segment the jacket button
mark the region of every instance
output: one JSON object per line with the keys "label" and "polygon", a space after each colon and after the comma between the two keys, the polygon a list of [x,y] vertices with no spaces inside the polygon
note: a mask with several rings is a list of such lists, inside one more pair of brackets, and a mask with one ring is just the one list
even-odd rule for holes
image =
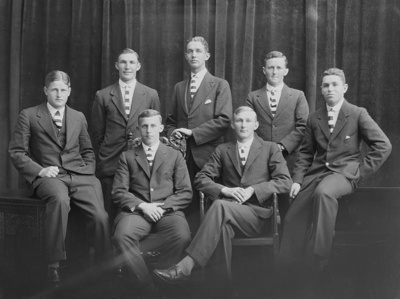
{"label": "jacket button", "polygon": [[329,162],[326,162],[325,165],[328,166],[329,166]]}
{"label": "jacket button", "polygon": [[152,192],[155,190],[152,188],[149,190]]}

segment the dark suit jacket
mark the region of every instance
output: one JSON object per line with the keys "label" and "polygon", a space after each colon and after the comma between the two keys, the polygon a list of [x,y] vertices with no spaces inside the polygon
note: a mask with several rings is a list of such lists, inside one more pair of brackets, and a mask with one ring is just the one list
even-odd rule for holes
{"label": "dark suit jacket", "polygon": [[[351,181],[356,182],[361,178],[371,174],[377,170],[389,156],[392,148],[390,141],[364,108],[358,107],[349,103],[345,100],[342,106],[333,132],[330,135],[328,124],[326,104],[321,108],[310,115],[306,128],[305,136],[299,152],[299,155],[294,172],[293,181],[302,184],[302,188],[309,182],[326,171],[330,171],[342,174]],[[370,149],[365,157],[362,157],[360,149],[361,140],[368,145]]]}
{"label": "dark suit jacket", "polygon": [[162,208],[166,209],[171,208],[175,211],[182,210],[190,204],[192,197],[192,192],[191,185],[186,164],[182,154],[178,151],[161,143],[154,158],[152,173],[150,173],[150,168],[144,151],[142,145],[122,153],[115,173],[112,194],[115,205],[122,211],[116,216],[115,224],[124,216],[131,214],[130,209],[144,202],[164,202]]}
{"label": "dark suit jacket", "polygon": [[[255,209],[258,215],[265,218],[270,216],[270,211],[260,206],[274,193],[285,193],[289,192],[292,182],[284,159],[278,147],[275,143],[264,141],[256,135],[251,146],[246,164],[242,173],[241,165],[239,161],[236,141],[224,144],[217,147],[210,160],[196,176],[195,183],[195,188],[208,194],[216,198],[221,197],[221,190],[225,187],[241,187],[246,188],[250,186],[254,187],[254,194],[257,201],[252,201],[253,204],[246,202],[251,207]],[[218,183],[220,179],[221,183]]]}
{"label": "dark suit jacket", "polygon": [[194,160],[200,169],[208,160],[215,147],[224,142],[224,135],[229,131],[232,114],[232,99],[229,84],[227,81],[213,76],[207,72],[194,97],[192,106],[190,111],[188,111],[187,103],[188,93],[188,80],[180,82],[175,85],[171,102],[168,105],[168,112],[166,120],[166,128],[167,136],[170,136],[173,130],[177,128],[187,128],[193,131],[194,142],[189,142]]}
{"label": "dark suit jacket", "polygon": [[123,100],[118,81],[116,83],[101,90],[96,92],[96,94],[92,109],[92,131],[93,144],[97,157],[98,161],[96,174],[100,177],[112,176],[117,166],[119,157],[122,152],[126,150],[128,134],[131,132],[135,138],[140,136],[137,126],[138,115],[145,109],[149,109],[160,110],[160,103],[157,91],[137,82],[135,87],[129,119],[127,119],[124,109]]}
{"label": "dark suit jacket", "polygon": [[23,175],[28,182],[32,184],[37,177],[38,173],[45,167],[52,166],[57,166],[71,172],[86,175],[92,175],[95,171],[95,157],[89,135],[87,129],[87,122],[83,114],[66,106],[64,115],[66,127],[66,143],[64,149],[58,140],[56,130],[53,124],[52,118],[45,102],[40,105],[26,109],[20,113],[15,131],[9,146],[9,152],[14,165],[21,175]]}
{"label": "dark suit jacket", "polygon": [[268,100],[266,86],[258,90],[249,93],[246,100],[246,105],[252,108],[256,113],[258,117],[259,125],[257,132],[258,135],[265,140],[280,143],[284,146],[289,154],[295,153],[298,149],[303,139],[309,111],[308,104],[304,94],[302,91],[290,88],[286,85],[284,85],[275,116],[273,117]]}

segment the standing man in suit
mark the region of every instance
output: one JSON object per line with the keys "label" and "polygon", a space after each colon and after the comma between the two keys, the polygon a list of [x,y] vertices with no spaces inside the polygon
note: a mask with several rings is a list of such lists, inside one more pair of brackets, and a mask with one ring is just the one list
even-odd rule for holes
{"label": "standing man in suit", "polygon": [[133,50],[128,48],[123,50],[118,54],[115,66],[119,73],[119,81],[101,90],[96,92],[95,98],[92,109],[92,135],[94,147],[98,162],[96,172],[101,182],[105,201],[105,207],[109,215],[111,224],[115,216],[115,209],[112,203],[111,192],[114,175],[120,154],[127,149],[127,144],[128,138],[135,138],[140,136],[137,126],[138,115],[144,110],[149,109],[160,110],[160,103],[157,91],[146,86],[140,83],[136,80],[136,75],[141,67],[139,60],[139,55]]}
{"label": "standing man in suit", "polygon": [[153,288],[152,281],[141,253],[155,250],[161,252],[162,265],[167,266],[172,264],[181,258],[184,250],[190,242],[190,230],[182,210],[190,204],[192,197],[191,185],[186,164],[181,152],[165,145],[159,141],[160,134],[163,130],[162,119],[159,112],[154,110],[145,110],[138,116],[138,130],[141,136],[142,144],[128,151],[122,153],[115,174],[112,195],[119,212],[115,220],[115,229],[113,239],[114,244],[126,265],[131,276],[144,288]]}
{"label": "standing man in suit", "polygon": [[[304,139],[302,143],[294,172],[290,196],[294,199],[285,218],[283,234],[281,244],[280,261],[283,266],[293,266],[298,265],[304,269],[304,262],[313,271],[322,271],[328,262],[332,245],[339,198],[355,191],[359,180],[377,171],[388,157],[392,148],[389,140],[365,109],[351,104],[345,100],[344,95],[348,88],[343,70],[332,68],[323,72],[321,89],[326,105],[311,114],[308,120]],[[361,140],[365,142],[369,147],[367,154],[363,157],[360,150]]]}
{"label": "standing man in suit", "polygon": [[[203,37],[194,37],[187,44],[185,53],[185,57],[190,67],[191,73],[190,79],[185,80],[176,84],[171,101],[168,105],[169,109],[166,120],[166,126],[167,136],[177,139],[187,138],[187,149],[186,158],[189,172],[192,183],[197,172],[205,165],[215,148],[220,144],[224,142],[224,135],[228,132],[232,111],[232,98],[229,83],[225,80],[213,76],[206,70],[206,62],[210,57],[208,44]],[[199,222],[199,202],[196,196],[191,205],[186,211],[190,227],[194,231],[196,230]]]}
{"label": "standing man in suit", "polygon": [[239,232],[249,237],[259,236],[265,226],[265,222],[272,215],[272,210],[263,206],[273,193],[283,193],[288,192],[292,182],[284,159],[278,146],[274,143],[264,141],[253,133],[258,128],[257,115],[250,107],[242,106],[237,109],[234,114],[232,124],[237,140],[218,146],[212,155],[210,160],[196,176],[195,185],[197,189],[217,198],[210,207],[196,235],[186,251],[188,255],[181,260],[177,265],[165,270],[154,270],[155,274],[162,280],[168,283],[176,283],[188,280],[192,270],[195,265],[205,266],[221,241],[225,257],[220,257],[218,261],[225,261],[228,272],[230,274],[231,250],[231,239]]}
{"label": "standing man in suit", "polygon": [[46,202],[46,218],[45,222],[46,236],[46,253],[48,261],[48,282],[56,286],[60,283],[59,268],[59,261],[67,259],[64,245],[71,202],[78,207],[83,215],[87,217],[94,231],[94,242],[96,254],[99,258],[111,250],[110,234],[107,214],[104,209],[103,198],[100,182],[94,175],[95,171],[95,157],[87,128],[86,120],[83,114],[65,105],[71,92],[69,75],[61,71],[52,71],[46,76],[44,91],[48,101],[38,106],[26,109],[20,113],[17,125],[9,146],[9,151],[13,164],[31,185],[36,195]]}
{"label": "standing man in suit", "polygon": [[277,143],[288,164],[288,168],[292,173],[297,156],[298,150],[303,139],[309,111],[309,107],[304,94],[302,91],[288,87],[284,82],[284,78],[289,72],[287,59],[281,52],[273,51],[263,56],[262,60],[263,70],[267,80],[267,85],[259,89],[248,94],[246,101],[246,105],[254,109],[257,114],[260,125],[257,131],[258,135],[265,140]]}

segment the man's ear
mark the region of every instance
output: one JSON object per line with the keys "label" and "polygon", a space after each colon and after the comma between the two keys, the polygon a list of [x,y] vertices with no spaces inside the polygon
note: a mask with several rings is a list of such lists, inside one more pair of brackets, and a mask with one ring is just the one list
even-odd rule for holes
{"label": "man's ear", "polygon": [[234,122],[234,120],[232,120],[231,123],[231,128],[234,129],[235,129]]}
{"label": "man's ear", "polygon": [[161,123],[159,132],[161,133],[164,129],[164,124],[163,126]]}
{"label": "man's ear", "polygon": [[257,120],[255,123],[254,129],[255,128],[254,130],[257,130],[259,126],[259,122]]}
{"label": "man's ear", "polygon": [[43,89],[45,94],[47,97],[47,90],[48,90],[46,86],[45,85]]}
{"label": "man's ear", "polygon": [[344,87],[344,93],[346,93],[348,89],[348,84],[344,84],[343,89]]}
{"label": "man's ear", "polygon": [[117,60],[115,63],[115,67],[119,72],[118,62]]}
{"label": "man's ear", "polygon": [[205,56],[205,61],[210,60],[208,59],[212,56],[211,55],[210,53],[206,53]]}
{"label": "man's ear", "polygon": [[138,62],[136,71],[139,71],[141,68],[141,64],[139,63]]}
{"label": "man's ear", "polygon": [[288,74],[289,70],[287,67],[284,73],[284,77],[285,76]]}

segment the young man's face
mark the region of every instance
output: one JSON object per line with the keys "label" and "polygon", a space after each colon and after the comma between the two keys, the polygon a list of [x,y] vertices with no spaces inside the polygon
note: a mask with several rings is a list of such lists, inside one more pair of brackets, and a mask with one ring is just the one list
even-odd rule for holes
{"label": "young man's face", "polygon": [[235,116],[231,124],[231,125],[235,132],[236,137],[239,142],[245,142],[251,139],[254,135],[254,131],[258,128],[259,124],[257,120],[256,119],[256,113],[252,111],[242,111]]}
{"label": "young man's face", "polygon": [[187,44],[186,52],[185,53],[185,57],[193,73],[197,73],[205,68],[205,62],[210,58],[210,54],[206,51],[204,45],[200,42],[196,41],[192,41]]}
{"label": "young man's face", "polygon": [[122,54],[118,57],[118,61],[115,63],[115,67],[119,72],[119,77],[123,82],[128,83],[129,83],[135,79],[137,71],[139,71],[141,66],[139,62],[136,54],[132,53],[124,53],[126,54]]}
{"label": "young man's face", "polygon": [[283,83],[284,78],[288,73],[289,69],[286,68],[285,58],[272,58],[267,60],[264,67],[263,66],[263,71],[266,77],[268,84],[272,86],[277,86]]}
{"label": "young man's face", "polygon": [[54,81],[50,83],[48,87],[44,87],[44,93],[46,94],[48,103],[53,107],[56,109],[59,109],[65,106],[66,104],[71,91],[71,88],[66,84],[62,81]]}
{"label": "young man's face", "polygon": [[322,80],[321,91],[328,106],[332,107],[339,103],[342,98],[343,98],[348,88],[348,85],[344,83],[340,77],[336,75],[327,75],[322,78]]}
{"label": "young man's face", "polygon": [[151,147],[152,146],[158,142],[160,135],[161,132],[163,131],[164,127],[161,123],[160,118],[157,114],[156,116],[147,117],[139,119],[139,124],[138,129],[140,132],[141,137],[144,144]]}

